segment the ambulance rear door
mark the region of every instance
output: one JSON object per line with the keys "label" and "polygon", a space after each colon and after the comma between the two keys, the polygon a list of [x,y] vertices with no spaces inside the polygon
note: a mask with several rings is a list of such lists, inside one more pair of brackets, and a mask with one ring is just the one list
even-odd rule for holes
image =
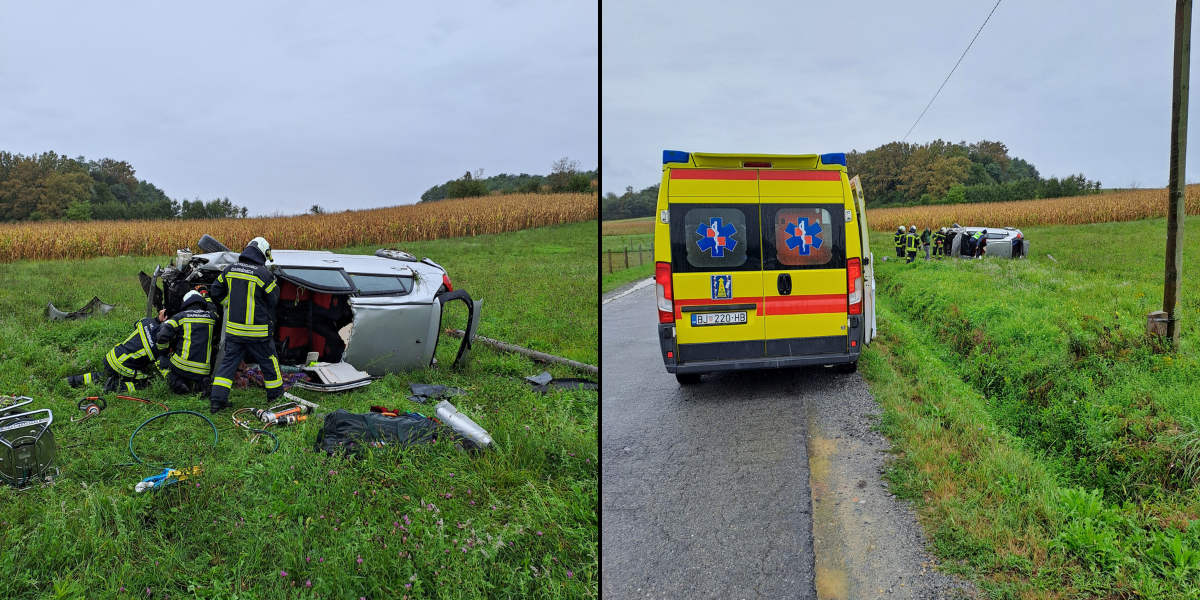
{"label": "ambulance rear door", "polygon": [[764,329],[757,171],[743,169],[671,169],[668,181],[668,191],[672,278],[679,363],[757,358],[764,356]]}
{"label": "ambulance rear door", "polygon": [[766,353],[767,357],[780,357],[843,353],[848,352],[845,205],[840,170],[764,170],[760,171],[760,204],[762,239]]}
{"label": "ambulance rear door", "polygon": [[864,340],[864,345],[868,345],[876,336],[875,296],[874,259],[869,243],[866,206],[859,176],[849,179],[850,188],[856,212],[863,259],[864,295],[864,316],[867,334]]}

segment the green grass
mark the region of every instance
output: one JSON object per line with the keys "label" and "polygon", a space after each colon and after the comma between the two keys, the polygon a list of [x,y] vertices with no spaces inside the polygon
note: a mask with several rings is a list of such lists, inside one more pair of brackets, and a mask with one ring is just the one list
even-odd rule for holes
{"label": "green grass", "polygon": [[[469,392],[454,404],[493,434],[495,448],[476,454],[461,453],[446,445],[377,451],[361,461],[328,458],[312,449],[321,418],[276,431],[282,447],[272,455],[233,426],[227,411],[213,418],[221,436],[214,451],[209,425],[189,415],[156,421],[140,433],[135,446],[144,459],[204,468],[200,476],[157,492],[134,494],[133,485],[156,471],[140,466],[119,466],[131,461],[127,445],[134,428],[161,409],[110,398],[110,408],[88,422],[70,424],[79,397],[99,390],[70,390],[61,378],[100,367],[102,354],[123,338],[145,308],[135,274],[167,259],[118,257],[69,262],[26,262],[0,265],[0,392],[35,397],[35,406],[54,408],[60,475],[52,485],[21,491],[0,487],[0,597],[397,598],[503,597],[570,598],[598,596],[597,395],[593,392],[534,394],[520,378],[542,371],[545,365],[476,346],[472,363],[462,371],[442,367],[390,375],[359,391],[336,395],[296,392],[326,409],[362,412],[377,404],[431,414],[432,407],[406,401],[409,381],[455,385]],[[596,222],[405,245],[404,249],[445,265],[456,286],[485,301],[480,334],[593,364],[597,359]],[[110,315],[77,322],[47,322],[41,314],[46,301],[66,309],[78,308],[93,295],[119,305]],[[139,395],[177,408],[207,413],[207,400],[172,395],[161,381]],[[233,406],[266,406],[263,390],[234,390]],[[448,342],[438,349],[440,365],[449,365],[454,347]],[[551,366],[557,377],[581,375]]]}
{"label": "green grass", "polygon": [[[933,375],[907,375],[911,402],[924,406],[970,402],[983,428],[975,437],[986,436],[1029,459],[1040,473],[1037,484],[1005,492],[1006,479],[986,461],[940,456],[938,444],[920,436],[931,424],[901,418],[897,399],[886,414],[906,454],[897,464],[897,477],[912,481],[938,549],[945,558],[967,557],[971,571],[995,591],[995,595],[1100,592],[1115,588],[1149,597],[1200,596],[1200,433],[1200,365],[1196,352],[1200,304],[1185,282],[1183,344],[1171,353],[1144,329],[1146,313],[1161,308],[1165,222],[1161,219],[1137,222],[1025,229],[1032,244],[1031,260],[879,262],[877,269],[885,347],[868,351],[868,361],[887,366],[865,371],[875,387],[887,384],[889,369],[903,375],[905,356],[918,356],[957,387],[926,395],[921,388],[935,384]],[[1185,246],[1185,265],[1200,265],[1200,242]],[[1006,500],[1003,505],[980,502],[994,497]],[[882,242],[874,250],[881,256],[888,250]],[[1014,518],[1027,524],[1023,529],[1010,525]],[[907,328],[914,333],[908,337],[894,333]]]}
{"label": "green grass", "polygon": [[652,263],[646,263],[646,264],[616,271],[610,274],[606,273],[602,275],[601,288],[602,293],[607,293],[629,283],[639,280],[649,278],[654,276],[654,267]]}

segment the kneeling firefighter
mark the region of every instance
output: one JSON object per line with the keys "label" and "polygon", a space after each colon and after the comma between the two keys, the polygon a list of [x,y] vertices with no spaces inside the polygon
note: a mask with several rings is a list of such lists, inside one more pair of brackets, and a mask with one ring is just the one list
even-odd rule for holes
{"label": "kneeling firefighter", "polygon": [[115,347],[106,354],[104,371],[93,372],[67,377],[66,381],[72,387],[103,383],[105,392],[131,393],[149,386],[156,368],[157,349],[153,341],[165,317],[165,311],[160,311],[158,318],[148,317],[136,322],[134,330],[123,342]]}
{"label": "kneeling firefighter", "polygon": [[232,378],[246,355],[260,366],[264,377],[268,400],[275,400],[283,395],[281,372],[270,330],[280,293],[273,274],[264,264],[271,258],[270,246],[264,238],[256,237],[248,244],[240,255],[237,263],[227,266],[210,289],[211,299],[223,305],[226,324],[224,334],[224,356],[215,373],[210,400],[210,412],[215,413],[229,406],[228,398],[232,385]]}
{"label": "kneeling firefighter", "polygon": [[168,370],[167,381],[172,391],[177,394],[189,394],[204,391],[204,381],[212,371],[212,342],[219,317],[209,306],[206,298],[199,292],[193,290],[188,292],[183,299],[180,312],[162,323],[155,339],[159,354],[167,354],[174,341],[174,351],[163,357],[161,367]]}

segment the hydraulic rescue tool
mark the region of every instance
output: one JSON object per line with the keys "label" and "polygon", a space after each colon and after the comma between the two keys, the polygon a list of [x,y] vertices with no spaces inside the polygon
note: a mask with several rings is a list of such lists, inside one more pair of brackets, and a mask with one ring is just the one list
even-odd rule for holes
{"label": "hydraulic rescue tool", "polygon": [[85,397],[78,402],[77,407],[85,413],[83,417],[69,419],[73,423],[78,423],[97,415],[103,410],[107,409],[107,403],[105,399],[101,397]]}
{"label": "hydraulic rescue tool", "polygon": [[52,464],[56,456],[57,448],[50,426],[53,421],[53,415],[51,409],[42,409],[19,413],[19,408],[32,402],[32,398],[0,396],[0,481],[19,488],[27,487],[35,479],[48,479]]}
{"label": "hydraulic rescue tool", "polygon": [[202,468],[198,466],[194,466],[189,468],[181,469],[164,468],[162,472],[157,475],[145,478],[135,486],[135,492],[142,492],[151,489],[160,489],[163,487],[202,473]]}

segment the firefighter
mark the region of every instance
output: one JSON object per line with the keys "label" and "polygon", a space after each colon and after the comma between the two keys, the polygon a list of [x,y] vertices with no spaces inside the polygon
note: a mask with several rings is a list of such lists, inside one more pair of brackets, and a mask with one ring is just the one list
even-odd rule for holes
{"label": "firefighter", "polygon": [[931,228],[926,227],[922,233],[920,239],[922,247],[925,253],[925,260],[930,260],[930,251],[932,240]]}
{"label": "firefighter", "polygon": [[[167,320],[160,326],[155,340],[157,348],[162,357],[160,367],[168,370],[167,381],[173,393],[184,395],[200,392],[204,389],[204,382],[212,371],[212,342],[219,317],[210,307],[206,298],[200,292],[192,290],[184,296],[181,306],[181,311]],[[173,353],[168,350],[175,341]]]}
{"label": "firefighter", "polygon": [[133,332],[121,343],[108,352],[104,361],[104,371],[93,372],[67,377],[66,382],[74,388],[92,384],[103,384],[105,392],[132,393],[136,390],[143,389],[150,385],[156,368],[157,349],[153,341],[165,318],[165,311],[160,311],[158,317],[147,317],[136,322]]}
{"label": "firefighter", "polygon": [[255,237],[245,248],[238,258],[238,262],[225,268],[211,288],[211,299],[223,305],[226,324],[224,334],[224,356],[215,373],[210,398],[210,412],[215,413],[229,406],[228,397],[233,383],[232,379],[245,356],[256,362],[262,370],[268,400],[273,401],[283,395],[281,372],[270,331],[280,294],[274,275],[265,266],[265,262],[272,259],[268,242],[263,237]]}
{"label": "firefighter", "polygon": [[944,256],[945,235],[946,229],[943,227],[933,234],[933,256],[940,259],[943,254]]}
{"label": "firefighter", "polygon": [[906,264],[914,261],[917,252],[918,244],[918,236],[916,232],[916,225],[911,225],[908,233],[905,237],[905,246],[907,253],[907,257]]}
{"label": "firefighter", "polygon": [[905,231],[903,226],[899,226],[894,237],[894,242],[896,253],[898,258],[903,258],[905,253]]}

